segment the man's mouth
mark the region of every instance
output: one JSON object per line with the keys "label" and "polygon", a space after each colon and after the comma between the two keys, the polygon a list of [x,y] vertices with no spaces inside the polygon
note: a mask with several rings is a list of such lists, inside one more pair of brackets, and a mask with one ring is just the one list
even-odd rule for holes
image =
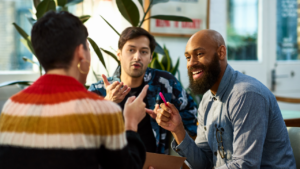
{"label": "man's mouth", "polygon": [[194,70],[196,71],[192,71],[193,77],[193,79],[198,79],[203,73],[203,71],[201,70]]}
{"label": "man's mouth", "polygon": [[139,64],[133,64],[131,65],[135,68],[140,68],[142,66]]}

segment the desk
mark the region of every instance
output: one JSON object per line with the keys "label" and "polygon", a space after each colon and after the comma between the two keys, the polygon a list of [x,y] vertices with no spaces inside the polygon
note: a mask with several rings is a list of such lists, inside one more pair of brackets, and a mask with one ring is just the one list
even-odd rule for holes
{"label": "desk", "polygon": [[284,120],[286,124],[286,126],[291,127],[300,127],[300,111],[295,111],[285,110],[281,110],[282,115]]}

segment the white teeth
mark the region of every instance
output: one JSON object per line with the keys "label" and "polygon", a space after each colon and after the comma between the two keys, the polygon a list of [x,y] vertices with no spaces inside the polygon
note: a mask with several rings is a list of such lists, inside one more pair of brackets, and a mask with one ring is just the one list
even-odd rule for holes
{"label": "white teeth", "polygon": [[199,71],[193,72],[193,76],[195,74],[201,73],[203,71],[201,70]]}

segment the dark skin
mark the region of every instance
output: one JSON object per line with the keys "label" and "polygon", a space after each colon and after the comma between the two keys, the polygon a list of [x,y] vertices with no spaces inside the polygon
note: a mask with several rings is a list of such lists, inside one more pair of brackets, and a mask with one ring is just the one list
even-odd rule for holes
{"label": "dark skin", "polygon": [[[201,64],[206,65],[210,65],[216,52],[218,56],[218,60],[220,64],[221,71],[217,80],[212,86],[210,90],[214,95],[216,94],[223,76],[225,72],[227,65],[226,50],[225,43],[222,37],[218,32],[211,30],[201,30],[193,35],[189,40],[186,46],[185,55],[187,62],[187,68],[189,68]],[[147,112],[151,117],[156,119],[157,123],[163,128],[170,131],[173,135],[178,145],[182,142],[185,137],[186,132],[185,131],[180,114],[176,107],[172,103],[168,103],[167,102],[168,106],[161,104],[160,107],[157,104],[155,108],[151,113],[148,109]],[[193,76],[194,81],[195,79],[203,77],[200,75]],[[199,70],[192,70],[195,71],[201,71]],[[201,73],[205,73],[204,71]]]}

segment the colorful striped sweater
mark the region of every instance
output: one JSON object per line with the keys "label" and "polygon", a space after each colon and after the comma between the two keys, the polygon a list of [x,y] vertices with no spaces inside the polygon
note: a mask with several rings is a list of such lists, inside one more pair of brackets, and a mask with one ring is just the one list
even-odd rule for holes
{"label": "colorful striped sweater", "polygon": [[73,168],[82,168],[86,169],[91,168],[119,168],[142,168],[145,158],[145,148],[137,133],[130,131],[125,132],[123,118],[120,107],[113,102],[107,101],[93,93],[86,90],[84,86],[75,79],[69,76],[53,75],[44,75],[37,80],[34,84],[10,98],[4,106],[0,118],[0,169],[25,168]]}

